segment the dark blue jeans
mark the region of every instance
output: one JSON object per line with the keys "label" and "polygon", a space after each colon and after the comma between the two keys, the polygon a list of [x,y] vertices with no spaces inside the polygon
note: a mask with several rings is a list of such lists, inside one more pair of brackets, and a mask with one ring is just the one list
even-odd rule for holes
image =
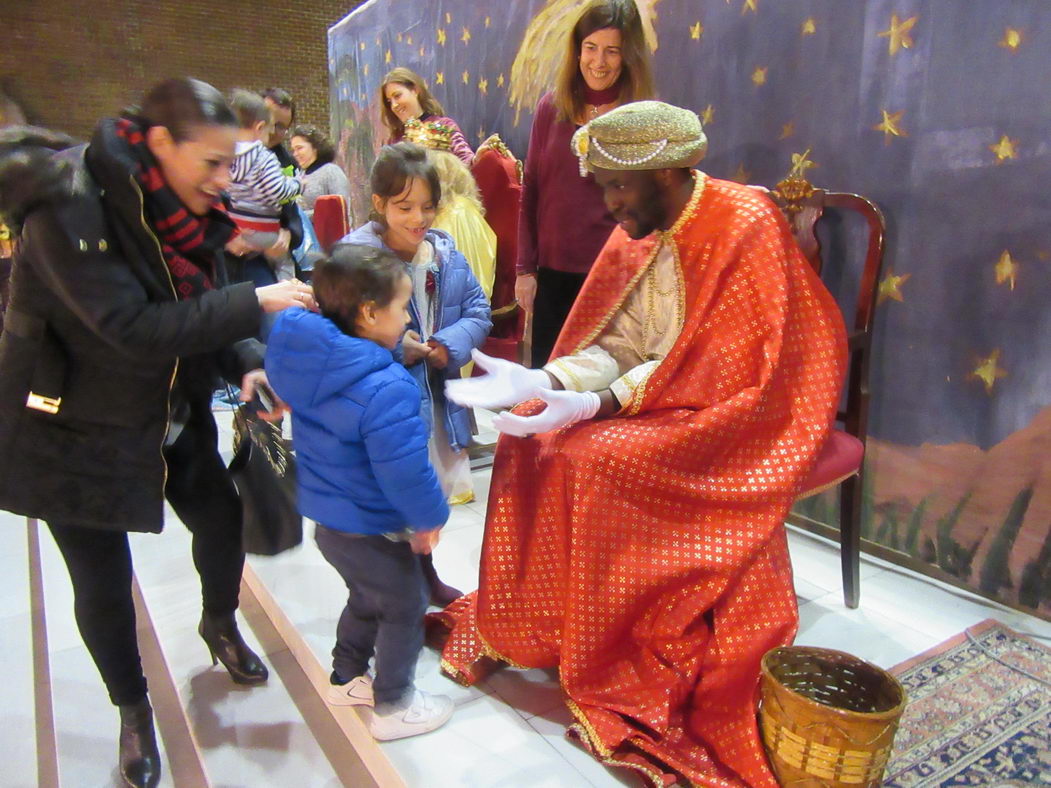
{"label": "dark blue jeans", "polygon": [[315,538],[322,555],[341,575],[349,591],[348,601],[337,624],[337,641],[333,651],[333,668],[341,678],[348,680],[365,673],[370,659],[376,657],[373,690],[376,704],[399,701],[412,690],[416,662],[424,641],[423,617],[428,603],[429,591],[423,577],[419,559],[407,542],[394,542],[381,535],[356,535],[335,530],[317,524]]}

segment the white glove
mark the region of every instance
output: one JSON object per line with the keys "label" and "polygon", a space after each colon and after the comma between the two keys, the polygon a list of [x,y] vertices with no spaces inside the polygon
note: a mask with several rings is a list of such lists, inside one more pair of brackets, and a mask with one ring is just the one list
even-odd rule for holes
{"label": "white glove", "polygon": [[487,374],[477,377],[447,381],[445,390],[447,398],[463,406],[493,409],[513,406],[536,396],[539,389],[550,389],[552,384],[549,375],[542,370],[534,370],[506,360],[490,357],[475,349],[471,353],[474,362]]}
{"label": "white glove", "polygon": [[594,392],[578,392],[567,390],[540,390],[535,394],[547,404],[546,409],[536,415],[522,416],[505,411],[498,414],[492,420],[493,427],[502,433],[519,437],[558,429],[580,421],[593,418],[598,411],[601,401],[598,394]]}

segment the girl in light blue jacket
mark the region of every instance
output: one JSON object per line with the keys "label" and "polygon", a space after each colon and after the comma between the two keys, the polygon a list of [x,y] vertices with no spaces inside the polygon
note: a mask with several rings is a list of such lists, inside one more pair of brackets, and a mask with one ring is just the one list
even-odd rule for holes
{"label": "girl in light blue jacket", "polygon": [[[470,441],[470,414],[462,407],[444,398],[444,381],[459,378],[461,367],[470,361],[471,350],[482,345],[491,327],[489,302],[467,262],[449,234],[431,227],[441,198],[440,180],[423,147],[405,142],[383,147],[371,171],[371,185],[374,220],[350,233],[342,242],[372,246],[394,252],[404,263],[413,283],[409,327],[395,353],[421,387],[421,414],[430,429],[430,457],[451,503],[464,503],[474,498],[467,447]],[[431,573],[432,602],[444,606],[460,595],[458,591],[443,584]]]}

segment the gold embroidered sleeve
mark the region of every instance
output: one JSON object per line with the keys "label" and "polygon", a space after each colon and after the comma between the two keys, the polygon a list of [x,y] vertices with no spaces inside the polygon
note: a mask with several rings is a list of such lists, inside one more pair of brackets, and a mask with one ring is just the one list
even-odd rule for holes
{"label": "gold embroidered sleeve", "polygon": [[619,377],[620,371],[616,360],[605,350],[597,345],[593,345],[576,354],[560,357],[548,363],[543,369],[560,381],[565,389],[579,392],[606,390]]}
{"label": "gold embroidered sleeve", "polygon": [[655,359],[636,366],[612,382],[609,387],[623,408],[626,408],[631,401],[637,388],[650,376],[663,359]]}

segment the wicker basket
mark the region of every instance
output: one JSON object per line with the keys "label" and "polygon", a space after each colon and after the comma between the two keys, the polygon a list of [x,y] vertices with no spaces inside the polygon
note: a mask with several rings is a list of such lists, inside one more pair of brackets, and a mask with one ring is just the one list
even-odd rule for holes
{"label": "wicker basket", "polygon": [[901,684],[887,672],[854,656],[834,650],[810,647],[780,647],[769,651],[762,660],[760,725],[763,741],[773,769],[781,785],[787,788],[878,787],[890,753],[893,739],[907,699]]}

